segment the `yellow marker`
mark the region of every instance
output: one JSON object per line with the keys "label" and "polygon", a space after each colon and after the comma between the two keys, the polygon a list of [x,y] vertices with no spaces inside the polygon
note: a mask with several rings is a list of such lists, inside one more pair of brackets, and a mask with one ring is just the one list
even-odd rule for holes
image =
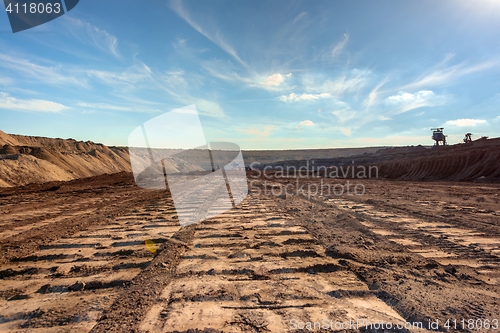
{"label": "yellow marker", "polygon": [[151,240],[146,240],[145,243],[145,245],[148,250],[149,251],[154,254],[156,253],[157,249],[156,244]]}

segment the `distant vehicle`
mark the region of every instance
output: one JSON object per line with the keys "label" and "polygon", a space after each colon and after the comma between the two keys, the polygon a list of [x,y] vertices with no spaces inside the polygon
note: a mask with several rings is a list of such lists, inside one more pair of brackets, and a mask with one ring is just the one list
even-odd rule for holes
{"label": "distant vehicle", "polygon": [[471,143],[472,141],[472,133],[466,133],[464,139],[463,138],[464,143]]}
{"label": "distant vehicle", "polygon": [[[432,139],[435,140],[435,147],[442,145],[442,146],[446,146],[447,144],[446,140],[447,136],[448,135],[444,135],[443,130],[445,128],[431,128],[431,129],[433,132]],[[441,142],[442,144],[439,143]]]}
{"label": "distant vehicle", "polygon": [[471,133],[466,133],[464,139],[463,138],[464,143],[472,143],[474,141],[485,140],[489,138],[486,136],[482,136],[478,138]]}

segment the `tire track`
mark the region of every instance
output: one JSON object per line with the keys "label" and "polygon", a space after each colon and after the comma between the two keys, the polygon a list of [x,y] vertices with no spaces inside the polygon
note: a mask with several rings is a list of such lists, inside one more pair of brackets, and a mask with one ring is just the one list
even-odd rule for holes
{"label": "tire track", "polygon": [[158,303],[151,308],[140,325],[140,330],[146,332],[183,332],[199,330],[231,332],[283,332],[291,330],[291,321],[320,321],[326,318],[341,322],[367,317],[372,321],[405,321],[398,313],[380,299],[353,273],[340,264],[338,260],[325,255],[325,249],[302,227],[289,225],[287,213],[281,213],[272,198],[251,196],[245,200],[241,206],[196,226],[192,243],[181,259],[171,283],[162,292]]}
{"label": "tire track", "polygon": [[[17,332],[15,331],[60,330],[78,332],[88,332],[102,317],[103,312],[110,308],[124,289],[137,283],[135,277],[139,274],[148,274],[148,268],[156,253],[161,254],[161,249],[169,247],[170,237],[176,233],[180,228],[171,199],[161,197],[165,195],[152,192],[137,198],[131,197],[125,200],[121,197],[112,202],[111,207],[102,208],[103,217],[83,216],[77,221],[66,221],[51,223],[44,229],[31,231],[20,235],[28,242],[27,247],[7,257],[11,261],[3,265],[0,274],[0,331]],[[49,234],[38,242],[30,239],[38,234],[42,235]],[[121,211],[121,216],[115,217],[117,210]],[[13,244],[19,241],[13,239]],[[113,205],[120,200],[120,204]]]}

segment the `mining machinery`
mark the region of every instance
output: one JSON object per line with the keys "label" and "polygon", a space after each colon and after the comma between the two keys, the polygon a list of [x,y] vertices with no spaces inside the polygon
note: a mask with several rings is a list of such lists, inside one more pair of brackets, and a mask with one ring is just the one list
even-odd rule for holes
{"label": "mining machinery", "polygon": [[440,146],[440,145],[445,146],[447,145],[446,140],[447,135],[444,135],[443,130],[445,128],[431,128],[431,129],[433,132],[432,139],[435,140],[435,147]]}

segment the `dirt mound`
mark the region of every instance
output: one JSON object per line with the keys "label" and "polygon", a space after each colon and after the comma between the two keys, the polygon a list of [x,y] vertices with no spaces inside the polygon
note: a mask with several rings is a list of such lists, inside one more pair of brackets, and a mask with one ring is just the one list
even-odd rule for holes
{"label": "dirt mound", "polygon": [[394,147],[379,149],[373,153],[364,153],[359,155],[318,159],[284,161],[260,165],[259,169],[263,170],[267,167],[272,172],[281,172],[286,175],[293,175],[298,172],[305,176],[308,169],[308,176],[315,175],[339,178],[356,178],[361,167],[365,167],[365,171],[378,167],[378,177],[391,179],[412,180],[444,180],[465,181],[500,182],[500,138],[494,139],[480,139],[468,144],[458,144],[449,146],[431,147],[418,146]]}
{"label": "dirt mound", "polygon": [[15,137],[4,132],[0,130],[0,145],[6,145],[4,144],[13,145],[19,145],[19,144],[15,138]]}
{"label": "dirt mound", "polygon": [[0,186],[12,186],[23,185],[31,183],[41,183],[56,180],[70,180],[75,178],[72,173],[42,159],[37,158],[33,156],[20,154],[16,159],[0,159]]}
{"label": "dirt mound", "polygon": [[16,148],[8,144],[5,144],[0,150],[0,154],[18,154],[19,152]]}
{"label": "dirt mound", "polygon": [[91,142],[79,142],[72,139],[68,140],[16,135],[11,135],[0,131],[0,187],[4,187],[24,185],[31,183],[41,183],[51,181],[62,181],[124,171],[131,172],[127,148],[111,148]]}
{"label": "dirt mound", "polygon": [[[13,135],[0,131],[0,187],[6,187],[24,185],[32,183],[41,183],[51,181],[64,181],[68,180],[122,172],[131,172],[130,158],[128,148],[124,147],[110,147],[89,141],[77,141],[73,139],[54,139],[41,137]],[[164,160],[166,171],[173,172],[203,171],[200,166],[174,158]],[[149,159],[144,159],[147,168],[150,164]]]}
{"label": "dirt mound", "polygon": [[391,160],[380,164],[380,176],[393,179],[416,180],[451,180],[495,182],[500,181],[500,139],[485,140],[477,141],[470,144],[462,144],[445,147],[441,147],[430,149],[424,152],[419,152],[418,155],[411,154],[402,158]]}
{"label": "dirt mound", "polygon": [[39,147],[30,147],[25,146],[21,147],[8,148],[2,150],[11,153],[21,152],[19,154],[4,155],[0,160],[0,186],[14,186],[25,185],[31,183],[41,183],[49,181],[59,181],[99,175],[109,173],[114,173],[131,170],[127,154],[122,153],[118,154],[113,152],[107,154],[99,153],[97,157],[84,152],[63,151],[51,150]]}
{"label": "dirt mound", "polygon": [[26,136],[14,134],[10,134],[0,131],[0,145],[8,144],[14,146],[37,147],[42,147],[51,151],[69,152],[78,153],[76,152],[84,153],[88,153],[93,150],[96,149],[105,153],[111,152],[110,148],[102,144],[91,142],[93,141],[77,141],[71,138],[67,139],[42,137],[36,136]]}

